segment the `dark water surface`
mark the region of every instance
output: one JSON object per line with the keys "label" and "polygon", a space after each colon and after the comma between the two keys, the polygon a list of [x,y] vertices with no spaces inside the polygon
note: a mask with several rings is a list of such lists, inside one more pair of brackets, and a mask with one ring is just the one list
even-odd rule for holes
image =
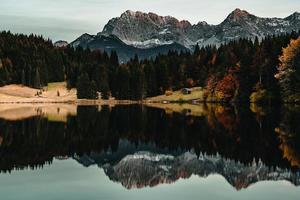
{"label": "dark water surface", "polygon": [[63,112],[64,108],[46,109],[59,113],[63,113],[64,117],[51,114],[47,115],[41,108],[34,108],[35,115],[29,114],[28,109],[12,110],[0,109],[0,191],[1,199],[130,199],[286,199],[300,199],[300,108],[295,106],[284,106],[262,107],[256,106],[238,107],[210,104],[202,105],[175,105],[165,109],[145,107],[139,105],[108,107],[84,107],[72,108],[73,112]]}

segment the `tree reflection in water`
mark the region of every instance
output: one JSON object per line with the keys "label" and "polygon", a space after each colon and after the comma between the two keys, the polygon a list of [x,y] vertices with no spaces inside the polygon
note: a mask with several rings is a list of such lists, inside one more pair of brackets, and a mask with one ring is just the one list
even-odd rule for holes
{"label": "tree reflection in water", "polygon": [[294,171],[300,168],[300,139],[299,135],[300,125],[297,119],[300,119],[300,110],[294,106],[269,107],[265,108],[252,105],[245,107],[240,106],[236,107],[216,104],[192,105],[188,113],[185,105],[163,109],[138,105],[109,107],[77,107],[77,116],[68,116],[65,122],[52,121],[42,116],[36,116],[25,119],[14,121],[0,120],[0,127],[0,168],[2,172],[8,172],[14,169],[35,168],[51,163],[55,157],[62,159],[76,156],[100,154],[104,152],[117,152],[121,141],[129,141],[137,149],[141,146],[151,144],[152,150],[159,149],[168,153],[192,151],[198,155],[202,154],[213,155],[219,154],[223,157],[246,164],[261,160],[266,166],[286,168]]}

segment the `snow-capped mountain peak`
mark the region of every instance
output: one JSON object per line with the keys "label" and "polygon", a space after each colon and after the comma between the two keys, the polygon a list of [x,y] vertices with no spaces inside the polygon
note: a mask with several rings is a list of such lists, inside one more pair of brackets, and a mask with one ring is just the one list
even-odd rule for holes
{"label": "snow-capped mountain peak", "polygon": [[68,46],[68,42],[66,41],[60,40],[58,41],[53,44],[55,47],[59,47],[60,48]]}
{"label": "snow-capped mountain peak", "polygon": [[145,13],[138,11],[126,11],[119,17],[111,19],[104,28],[101,34],[111,34],[115,35],[127,44],[142,48],[148,48],[168,43],[176,42],[188,48],[192,49],[195,44],[200,42],[199,46],[212,45],[219,45],[230,40],[242,38],[246,38],[263,37],[272,34],[278,34],[300,29],[300,16],[297,12],[288,17],[283,19],[279,18],[264,18],[258,17],[244,10],[237,8],[229,14],[225,20],[220,25],[209,25],[205,22],[200,22],[197,24],[193,25],[188,21],[184,20],[180,21],[174,17],[168,16],[160,16],[154,13]]}
{"label": "snow-capped mountain peak", "polygon": [[238,9],[235,9],[232,13],[231,12],[228,16],[225,21],[236,22],[237,22],[241,21],[246,20],[252,17],[253,18],[255,18],[255,16],[248,13],[247,11],[243,10],[236,8]]}
{"label": "snow-capped mountain peak", "polygon": [[[183,49],[193,49],[197,43],[201,46],[213,45],[218,46],[233,40],[237,40],[243,38],[255,39],[255,37],[262,38],[268,35],[281,34],[300,30],[300,14],[296,12],[285,18],[266,18],[258,17],[242,9],[236,9],[231,12],[223,22],[217,25],[210,25],[205,22],[200,22],[193,25],[188,21],[184,20],[179,20],[171,16],[160,16],[152,12],[146,13],[128,10],[123,13],[118,17],[112,18],[96,36],[85,34],[73,42],[71,46],[93,47],[93,49],[98,49],[111,51],[111,44],[108,48],[103,44],[104,40],[99,40],[101,36],[109,37],[114,36],[120,40],[121,46],[128,45],[126,48],[126,55],[137,53],[135,52],[130,52],[133,47],[147,51],[147,49],[151,52],[151,56],[155,54],[155,48],[170,45],[177,45],[179,51]],[[120,48],[113,48],[120,54]],[[150,53],[143,53],[144,56]],[[133,51],[140,51],[136,49]]]}

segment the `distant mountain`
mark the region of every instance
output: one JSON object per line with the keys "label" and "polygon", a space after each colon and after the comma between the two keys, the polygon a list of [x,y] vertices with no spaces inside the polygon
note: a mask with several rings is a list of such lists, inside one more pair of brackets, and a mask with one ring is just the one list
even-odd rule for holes
{"label": "distant mountain", "polygon": [[[105,26],[103,31],[94,36],[85,34],[70,44],[75,47],[80,46],[85,47],[89,46],[93,49],[100,49],[108,51],[115,49],[122,59],[126,61],[136,53],[143,58],[151,57],[174,49],[180,50],[193,49],[197,42],[200,46],[217,45],[241,38],[247,38],[254,39],[255,37],[262,38],[268,35],[277,34],[300,30],[300,13],[297,12],[285,18],[262,18],[251,14],[244,10],[236,9],[219,25],[210,25],[205,22],[200,22],[194,25],[185,20],[181,21],[171,16],[160,16],[154,13],[147,13],[128,11],[125,12],[119,17],[111,19]],[[143,51],[142,49],[148,49]]]}
{"label": "distant mountain", "polygon": [[285,180],[290,182],[297,186],[300,185],[300,173],[294,173],[289,170],[278,168],[271,168],[265,165],[260,161],[247,165],[233,160],[223,158],[219,155],[210,156],[201,154],[199,158],[194,152],[180,152],[176,151],[170,152],[163,150],[159,150],[150,146],[138,147],[128,143],[120,144],[120,149],[114,153],[110,152],[98,154],[85,155],[80,157],[74,157],[78,162],[87,167],[95,164],[104,169],[105,173],[112,181],[121,183],[127,189],[148,187],[152,187],[161,184],[171,183],[175,182],[181,178],[188,178],[193,175],[197,175],[201,177],[206,177],[213,174],[218,174],[222,176],[234,187],[239,190],[261,181],[276,181]]}
{"label": "distant mountain", "polygon": [[180,21],[173,17],[169,16],[163,17],[153,13],[147,13],[127,11],[120,16],[121,17],[111,19],[105,26],[103,30],[100,34],[115,35],[127,44],[142,48],[147,48],[164,44],[168,44],[176,42],[188,48],[191,48],[198,43],[201,46],[212,44],[217,45],[234,39],[243,38],[252,38],[257,37],[261,38],[267,35],[285,33],[285,32],[298,31],[300,28],[300,13],[295,13],[288,17],[283,19],[277,18],[262,18],[251,14],[244,10],[236,9],[219,25],[210,25],[205,22],[200,22],[194,25],[187,21]]}
{"label": "distant mountain", "polygon": [[178,21],[176,18],[168,16],[166,17],[159,16],[153,13],[148,13],[148,14],[140,12],[126,11],[120,17],[111,19],[105,26],[103,30],[100,34],[112,34],[118,37],[127,44],[143,48],[149,48],[149,47],[167,44],[170,44],[176,41],[181,44],[184,44],[189,41],[185,41],[185,33],[192,25],[187,21]]}
{"label": "distant mountain", "polygon": [[140,59],[150,58],[154,58],[158,54],[166,54],[171,50],[184,51],[188,51],[188,49],[181,45],[176,43],[168,44],[163,45],[145,49],[139,48],[132,46],[128,45],[121,40],[117,37],[113,35],[103,35],[101,34],[95,35],[84,34],[69,45],[75,47],[80,46],[84,48],[89,48],[92,50],[96,50],[96,49],[109,52],[116,51],[118,55],[120,62],[125,62],[132,58],[136,55],[138,55]]}
{"label": "distant mountain", "polygon": [[60,40],[54,43],[55,48],[56,47],[65,47],[69,45],[70,44],[66,41]]}

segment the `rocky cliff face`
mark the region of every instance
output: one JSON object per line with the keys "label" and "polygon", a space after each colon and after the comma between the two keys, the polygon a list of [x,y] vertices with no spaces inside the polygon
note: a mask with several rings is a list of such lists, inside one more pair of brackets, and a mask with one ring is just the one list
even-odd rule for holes
{"label": "rocky cliff face", "polygon": [[179,21],[175,18],[169,16],[163,17],[153,13],[144,13],[140,12],[126,11],[118,18],[114,18],[108,22],[108,23],[100,34],[116,35],[118,37],[127,44],[143,48],[147,48],[160,45],[166,44],[170,44],[175,42],[183,44],[187,43],[186,39],[185,32],[193,26],[187,21]]}
{"label": "rocky cliff face", "polygon": [[60,48],[68,46],[68,43],[69,42],[60,40],[54,43],[55,48],[56,47],[59,47]]}
{"label": "rocky cliff face", "polygon": [[121,62],[126,62],[136,54],[141,58],[149,58],[154,57],[159,54],[165,54],[170,50],[185,51],[192,50],[197,43],[201,46],[214,45],[219,46],[220,44],[241,38],[247,38],[254,39],[255,37],[262,38],[268,35],[278,34],[300,30],[300,13],[295,13],[285,18],[263,18],[255,16],[243,10],[235,9],[220,25],[210,25],[205,22],[200,22],[194,25],[185,20],[180,21],[173,17],[169,16],[164,17],[153,13],[147,13],[128,11],[125,12],[119,17],[111,19],[105,26],[102,32],[95,35],[84,34],[69,45],[75,47],[80,46],[85,48],[98,49],[109,52],[113,50],[117,52],[120,58]]}
{"label": "rocky cliff face", "polygon": [[163,44],[178,43],[188,48],[192,48],[197,42],[201,46],[212,44],[216,44],[217,45],[228,41],[240,38],[252,38],[257,37],[261,38],[267,35],[278,34],[292,31],[293,30],[298,31],[300,28],[300,13],[295,13],[288,17],[283,19],[279,18],[262,18],[251,14],[244,10],[236,9],[219,25],[210,25],[205,22],[199,22],[198,24],[192,25],[187,21],[180,21],[173,17],[168,16],[163,17],[153,13],[147,13],[128,11],[124,12],[120,17],[111,19],[100,34],[115,35],[127,44],[142,48],[147,48]]}

